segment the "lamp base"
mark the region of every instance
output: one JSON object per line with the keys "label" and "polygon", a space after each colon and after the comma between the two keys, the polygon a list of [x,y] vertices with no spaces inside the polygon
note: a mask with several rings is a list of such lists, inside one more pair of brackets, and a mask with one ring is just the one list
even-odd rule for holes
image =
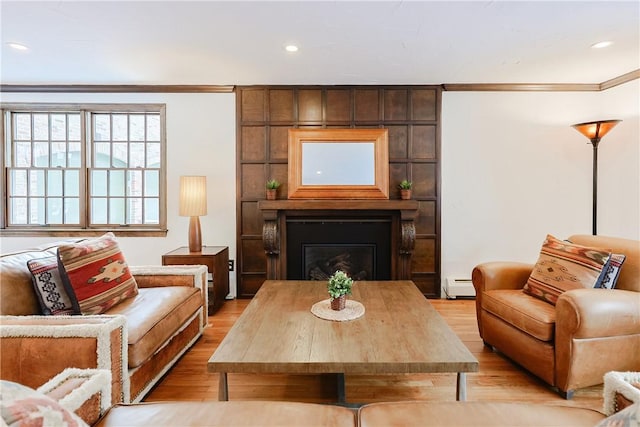
{"label": "lamp base", "polygon": [[202,241],[200,221],[198,216],[190,216],[189,233],[189,252],[202,252]]}

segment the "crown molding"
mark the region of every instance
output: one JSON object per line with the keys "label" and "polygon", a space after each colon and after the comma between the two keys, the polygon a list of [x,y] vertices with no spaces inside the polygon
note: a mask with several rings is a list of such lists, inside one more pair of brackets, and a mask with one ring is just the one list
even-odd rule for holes
{"label": "crown molding", "polygon": [[640,78],[640,69],[638,69],[622,75],[606,81],[600,84],[600,90],[605,90],[628,82]]}
{"label": "crown molding", "polygon": [[[1,84],[0,92],[12,93],[231,93],[235,91],[235,85],[77,85],[73,84],[67,85],[21,85]],[[592,92],[603,91],[640,78],[640,68],[598,84],[564,83],[448,83],[440,85],[444,91],[501,91],[512,92],[516,91],[547,92],[551,91],[566,92],[572,91],[583,92]]]}
{"label": "crown molding", "polygon": [[233,93],[236,87],[232,85],[78,85],[74,84],[66,85],[16,85],[4,84],[0,86],[0,92],[39,93]]}
{"label": "crown molding", "polygon": [[516,91],[560,91],[564,92],[571,91],[580,91],[584,92],[593,91],[600,91],[600,84],[574,84],[552,83],[470,83],[468,84],[443,84],[443,90],[448,91],[507,91],[511,92]]}
{"label": "crown molding", "polygon": [[443,91],[540,91],[563,91],[561,92],[576,91],[589,92],[606,90],[611,88],[628,82],[640,78],[640,69],[638,69],[598,84],[546,83],[500,83],[490,84],[480,83],[458,84],[442,84]]}

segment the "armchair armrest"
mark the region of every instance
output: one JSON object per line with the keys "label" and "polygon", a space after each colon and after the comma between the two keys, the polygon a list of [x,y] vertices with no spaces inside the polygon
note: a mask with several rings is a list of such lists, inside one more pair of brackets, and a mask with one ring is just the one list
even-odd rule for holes
{"label": "armchair armrest", "polygon": [[556,327],[559,336],[566,335],[568,339],[574,338],[581,339],[640,334],[640,293],[626,290],[584,289],[575,289],[564,293],[559,297],[556,307]]}
{"label": "armchair armrest", "polygon": [[86,369],[68,368],[37,389],[38,391],[56,400],[66,409],[74,412],[88,424],[93,425],[111,406],[111,371],[104,369]]}
{"label": "armchair armrest", "polygon": [[111,371],[111,396],[110,403],[130,402],[130,387],[127,364],[127,338],[126,317],[117,315],[94,315],[92,316],[0,316],[0,378],[20,383],[30,387],[36,388],[67,368],[104,369]]}
{"label": "armchair armrest", "polygon": [[472,280],[477,296],[486,290],[507,289],[522,289],[526,283],[533,269],[533,264],[513,262],[487,262],[476,266],[472,272]]}
{"label": "armchair armrest", "polygon": [[[604,375],[609,371],[629,371],[640,370],[640,359],[637,354],[640,343],[640,293],[626,290],[586,289],[575,289],[562,293],[556,305],[555,346],[556,378],[557,386],[562,390],[572,390],[583,386],[601,383]],[[599,356],[594,360],[594,353]]]}

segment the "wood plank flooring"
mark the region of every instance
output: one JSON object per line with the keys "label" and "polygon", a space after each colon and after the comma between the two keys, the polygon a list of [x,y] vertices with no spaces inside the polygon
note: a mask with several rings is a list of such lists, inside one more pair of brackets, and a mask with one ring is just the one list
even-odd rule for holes
{"label": "wood plank flooring", "polygon": [[[549,404],[589,408],[602,411],[602,385],[578,390],[572,400],[565,400],[545,384],[498,353],[492,351],[483,345],[477,330],[474,300],[429,300],[479,361],[480,372],[467,374],[467,401],[488,401],[537,402]],[[207,372],[207,361],[249,302],[248,298],[227,301],[215,315],[209,317],[209,326],[202,337],[165,376],[144,401],[180,400],[201,401],[218,400],[218,375]],[[402,375],[346,375],[346,397],[348,402],[366,403],[378,401],[416,400],[455,401],[456,374],[406,374]],[[331,375],[282,375],[228,374],[230,400],[277,400],[330,403],[336,401],[336,386],[335,377]]]}

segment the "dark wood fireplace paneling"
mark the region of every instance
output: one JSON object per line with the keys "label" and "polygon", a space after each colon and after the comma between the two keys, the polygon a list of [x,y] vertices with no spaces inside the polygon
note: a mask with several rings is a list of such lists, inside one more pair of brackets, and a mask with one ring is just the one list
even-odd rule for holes
{"label": "dark wood fireplace paneling", "polygon": [[262,213],[258,208],[258,202],[265,199],[265,182],[272,177],[283,183],[278,192],[278,199],[287,199],[287,133],[289,128],[389,128],[389,171],[390,199],[400,199],[397,184],[405,177],[413,182],[413,199],[418,200],[419,214],[415,221],[416,235],[415,249],[411,261],[411,278],[427,297],[440,297],[440,120],[441,88],[437,86],[240,86],[236,88],[237,106],[237,178],[238,182],[237,207],[237,269],[238,297],[249,297],[255,294],[266,277],[267,260],[262,243]]}

